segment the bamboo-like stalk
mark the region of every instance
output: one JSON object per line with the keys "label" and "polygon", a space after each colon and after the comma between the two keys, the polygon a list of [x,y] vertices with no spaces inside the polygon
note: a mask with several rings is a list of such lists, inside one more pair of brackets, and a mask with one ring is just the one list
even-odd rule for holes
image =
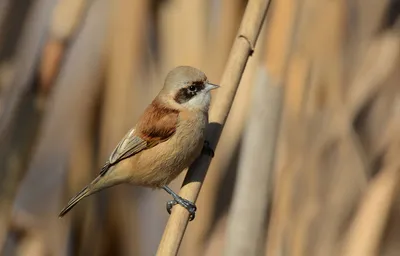
{"label": "bamboo-like stalk", "polygon": [[[275,151],[275,147],[279,124],[282,101],[282,86],[271,82],[265,69],[260,69],[253,94],[249,121],[245,133],[242,157],[239,166],[237,183],[235,189],[231,212],[228,222],[227,240],[224,255],[261,255],[263,248],[267,210],[271,189],[270,188],[272,171],[274,167]],[[265,102],[268,102],[268,107],[265,106]],[[243,238],[243,232],[247,235]]]}
{"label": "bamboo-like stalk", "polygon": [[[358,64],[350,72],[346,67],[349,57],[346,53],[348,49],[348,34],[358,34],[344,17],[348,10],[343,8],[344,2],[329,2],[329,8],[319,1],[295,1],[302,2],[302,9],[299,28],[295,40],[295,48],[289,64],[290,72],[286,77],[288,93],[292,95],[286,105],[290,107],[283,127],[286,159],[277,170],[280,177],[276,181],[274,193],[276,197],[273,207],[274,211],[270,223],[267,255],[285,253],[292,255],[337,255],[337,245],[342,242],[343,231],[352,216],[355,203],[368,182],[366,166],[375,159],[364,159],[364,150],[357,142],[358,136],[353,134],[353,124],[360,122],[356,119],[365,119],[365,114],[369,113],[375,94],[371,89],[374,85],[382,90],[383,72],[389,63],[377,64],[383,60],[388,60],[384,55],[391,51],[386,46],[384,51],[378,51],[377,43],[367,40],[363,43],[370,48],[375,48],[374,53],[361,53],[350,58],[358,58]],[[293,72],[297,69],[303,78],[294,80]],[[360,76],[350,85],[346,83],[354,79],[354,69]],[[368,147],[374,147],[369,139],[361,142]],[[356,102],[347,102],[353,98],[359,98],[360,104]],[[354,89],[362,93],[354,97]],[[345,34],[344,29],[350,29],[351,33]],[[302,100],[296,99],[303,94]],[[343,60],[337,56],[346,56]],[[352,88],[354,84],[360,88]],[[367,95],[372,96],[369,101]],[[358,69],[365,71],[359,73]],[[329,30],[329,35],[325,34]],[[366,72],[371,67],[375,67]]]}
{"label": "bamboo-like stalk", "polygon": [[[297,27],[296,22],[298,14],[297,13],[300,5],[298,0],[281,0],[272,2],[271,11],[269,15],[266,37],[265,65],[274,83],[281,83],[285,82],[284,106],[282,112],[282,120],[289,110],[292,110],[301,105],[303,98],[302,92],[305,87],[304,76],[301,67],[303,63],[298,61],[290,66],[291,58],[292,44]],[[280,201],[278,202],[273,199],[270,219],[268,225],[266,255],[272,255],[281,253],[278,250],[280,242],[280,231],[282,219],[286,219],[287,211],[281,211],[286,202]],[[276,170],[280,170],[287,162],[286,138],[280,134],[278,138],[277,149]],[[280,177],[286,173],[277,173],[273,179],[274,186],[281,184],[280,181],[285,178]],[[296,75],[295,79],[291,79],[297,83],[290,83],[290,75]],[[279,211],[280,214],[274,215],[274,211]],[[286,132],[283,129],[281,133]],[[278,236],[274,235],[279,232]],[[288,78],[285,77],[288,73]]]}
{"label": "bamboo-like stalk", "polygon": [[[63,255],[66,244],[66,219],[60,221],[57,214],[61,206],[60,196],[64,179],[67,161],[78,129],[85,123],[81,120],[88,120],[91,112],[96,105],[96,100],[100,90],[99,84],[97,81],[102,64],[102,56],[104,40],[104,30],[105,18],[108,8],[107,1],[101,0],[94,3],[88,14],[88,18],[80,36],[71,48],[69,57],[64,66],[61,75],[53,92],[51,104],[47,110],[38,142],[26,175],[18,188],[18,193],[14,203],[14,209],[13,224],[22,230],[33,229],[34,233],[39,235],[47,254],[54,255]],[[89,46],[92,51],[86,51]],[[62,130],[62,136],[59,135]]]}
{"label": "bamboo-like stalk", "polygon": [[[399,118],[394,114],[387,124],[386,130],[380,137],[384,145],[381,149],[383,156],[381,171],[372,181],[364,196],[361,200],[359,208],[356,213],[354,220],[351,224],[344,241],[343,246],[342,256],[361,256],[386,255],[381,253],[381,244],[388,238],[385,233],[390,218],[391,212],[396,207],[392,207],[396,204],[396,198],[399,192],[400,170],[400,162],[397,157],[399,152],[399,138],[398,134],[399,126]],[[397,85],[397,79],[393,79],[393,82]],[[399,77],[396,73],[394,78]]]}
{"label": "bamboo-like stalk", "polygon": [[[202,187],[202,191],[197,200],[198,214],[202,218],[202,222],[193,222],[188,228],[188,232],[183,241],[183,248],[187,246],[187,241],[191,239],[198,239],[190,242],[196,242],[198,246],[202,246],[197,255],[203,255],[205,243],[210,243],[209,232],[214,233],[215,229],[214,223],[221,220],[214,220],[218,208],[224,210],[229,208],[230,200],[227,201],[228,193],[221,193],[221,187],[226,176],[232,176],[235,174],[228,174],[228,172],[236,172],[230,165],[236,156],[237,151],[241,140],[249,109],[249,103],[253,88],[256,70],[259,65],[260,53],[258,50],[261,50],[260,42],[258,42],[255,53],[249,61],[243,74],[242,79],[223,131],[219,140],[219,154],[215,155],[208,170],[207,176],[207,180]],[[223,202],[223,205],[217,205],[216,202]],[[222,190],[229,191],[229,188],[224,187]]]}
{"label": "bamboo-like stalk", "polygon": [[189,65],[202,69],[202,65],[207,64],[207,62],[203,62],[205,59],[205,52],[207,13],[207,7],[208,1],[196,0],[189,1],[183,0],[167,1],[162,7],[159,18],[160,34],[161,71],[162,76],[160,81],[163,82],[164,75],[174,67],[180,65]]}
{"label": "bamboo-like stalk", "polygon": [[49,35],[47,41],[44,46],[40,67],[40,72],[39,72],[41,92],[43,97],[47,94],[57,75],[64,57],[67,44],[78,28],[87,9],[89,0],[63,0],[58,3],[53,11],[49,31]]}
{"label": "bamboo-like stalk", "polygon": [[[17,193],[18,185],[25,172],[33,151],[41,115],[33,107],[27,111],[24,109],[30,106],[32,99],[27,94],[34,72],[37,59],[37,53],[41,46],[40,39],[44,33],[46,26],[46,17],[48,17],[53,2],[49,0],[42,0],[21,7],[11,1],[2,3],[0,8],[4,8],[1,15],[8,15],[11,10],[13,10],[12,15],[18,15],[20,20],[24,20],[18,32],[19,24],[15,27],[5,27],[12,19],[8,20],[8,17],[2,17],[1,25],[0,54],[4,58],[0,64],[0,146],[0,252],[6,239],[8,230],[12,224],[11,217],[12,201]],[[25,138],[25,136],[30,139],[16,141],[15,138]],[[28,114],[30,119],[25,118],[22,114]],[[9,48],[10,44],[14,46],[11,51]],[[14,52],[14,48],[19,50]]]}
{"label": "bamboo-like stalk", "polygon": [[[0,35],[3,35],[4,31],[6,27],[4,23],[7,14],[10,10],[10,6],[12,2],[11,0],[2,0],[4,1],[0,1]],[[2,47],[4,38],[2,37],[1,36],[0,43],[0,48]]]}
{"label": "bamboo-like stalk", "polygon": [[[249,57],[254,49],[260,31],[266,14],[269,1],[265,0],[251,0],[248,3],[238,34],[231,51],[221,82],[221,87],[214,102],[210,115],[210,124],[206,132],[206,137],[212,148],[216,148],[220,136],[228,115],[241,78]],[[188,223],[189,213],[182,207],[174,207],[166,227],[156,255],[176,255],[185,232]],[[199,193],[211,160],[208,156],[201,157],[192,165],[187,174],[182,188],[179,195],[195,202]]]}
{"label": "bamboo-like stalk", "polygon": [[203,256],[208,256],[221,255],[223,254],[225,238],[226,234],[227,216],[227,214],[226,213],[215,225],[214,227],[214,231],[211,233],[207,243],[205,245]]}
{"label": "bamboo-like stalk", "polygon": [[[132,104],[140,101],[140,91],[136,88],[142,86],[137,83],[137,77],[142,70],[142,63],[147,35],[146,25],[148,22],[150,2],[146,0],[135,1],[125,0],[112,1],[112,13],[110,23],[107,58],[108,62],[106,84],[104,90],[104,99],[101,116],[100,141],[100,165],[107,158],[111,151],[129,128],[135,124],[133,118],[141,112],[132,110],[139,107]],[[111,243],[103,249],[109,254],[117,248],[122,248],[130,255],[138,255],[141,249],[140,238],[138,234],[137,201],[129,195],[132,190],[128,187],[118,187],[107,192],[109,197],[105,198],[108,205],[105,218],[106,224],[103,238]],[[129,199],[130,203],[127,208],[124,202]]]}
{"label": "bamboo-like stalk", "polygon": [[[79,129],[76,134],[72,148],[68,166],[69,168],[67,180],[68,184],[68,195],[69,197],[78,191],[90,181],[92,176],[92,170],[96,170],[94,164],[94,152],[93,143],[94,137],[92,136],[93,132],[93,120],[95,116],[95,108],[92,107],[87,114],[87,118],[83,119],[79,124]],[[86,251],[93,246],[93,244],[85,242],[94,239],[99,240],[99,233],[93,232],[96,228],[96,224],[99,220],[98,216],[93,216],[89,213],[96,211],[93,198],[88,198],[83,206],[71,213],[70,223],[71,243],[75,245],[68,248],[72,253],[74,255],[83,255],[86,249]],[[64,201],[68,200],[68,196],[64,196],[65,200]],[[95,252],[90,255],[96,256]]]}
{"label": "bamboo-like stalk", "polygon": [[52,17],[50,29],[50,36],[58,39],[62,41],[68,40],[74,33],[79,26],[81,22],[82,15],[84,14],[86,9],[89,4],[89,0],[60,0],[56,6],[52,14]]}
{"label": "bamboo-like stalk", "polygon": [[[4,85],[2,95],[7,95],[7,97],[2,98],[2,107],[4,108],[0,116],[0,141],[3,146],[11,131],[10,130],[16,117],[15,113],[20,107],[22,98],[28,89],[29,85],[34,73],[34,66],[37,60],[37,53],[40,49],[42,44],[41,39],[45,31],[48,14],[53,5],[54,0],[41,0],[34,3],[27,15],[26,22],[26,26],[22,28],[21,37],[17,43],[17,48],[22,50],[16,52],[13,58],[12,69],[11,73],[10,84]],[[4,66],[0,67],[3,71]]]}
{"label": "bamboo-like stalk", "polygon": [[242,0],[220,0],[220,13],[218,13],[218,18],[210,17],[208,19],[217,19],[218,23],[211,23],[212,27],[207,36],[207,51],[205,54],[207,55],[206,62],[204,66],[204,69],[209,79],[220,79],[229,54],[230,47],[236,35],[244,10],[244,4]]}
{"label": "bamboo-like stalk", "polygon": [[[265,45],[265,36],[261,36],[257,43],[253,56],[248,61],[232,106],[224,128],[218,143],[219,152],[213,159],[209,167],[207,174],[207,182],[204,183],[196,203],[198,210],[197,215],[201,216],[202,222],[194,222],[188,226],[187,233],[183,239],[181,251],[187,247],[188,240],[193,239],[190,244],[195,244],[193,247],[198,250],[193,255],[221,255],[224,249],[228,209],[231,204],[231,198],[233,186],[225,186],[227,180],[233,179],[236,175],[237,169],[231,164],[236,162],[237,155],[241,143],[243,131],[248,119],[250,100],[255,83],[256,75],[263,60]],[[265,26],[259,34],[265,35]],[[212,241],[215,239],[220,239],[220,242]],[[196,246],[201,246],[201,248],[195,247]]]}
{"label": "bamboo-like stalk", "polygon": [[[198,214],[202,218],[201,222],[194,222],[188,227],[188,231],[183,240],[180,251],[181,255],[186,255],[190,254],[194,256],[204,255],[204,244],[209,239],[208,234],[213,228],[214,214],[216,211],[216,200],[221,200],[218,190],[221,181],[228,171],[228,167],[234,157],[234,153],[240,140],[244,124],[244,120],[248,109],[247,104],[252,85],[254,71],[257,61],[258,49],[254,57],[250,60],[244,73],[227,121],[219,142],[219,153],[214,158],[209,168],[207,176],[207,182],[202,186],[202,191],[197,200]],[[221,11],[218,15],[218,25],[213,23],[213,27],[208,35],[208,41],[206,62],[203,69],[210,81],[219,81],[222,75],[223,69],[229,55],[230,47],[235,37],[244,11],[242,0],[223,0],[221,3]],[[230,200],[221,199],[228,205]]]}
{"label": "bamboo-like stalk", "polygon": [[379,255],[379,246],[384,233],[385,228],[387,224],[391,208],[399,190],[400,166],[398,162],[397,163],[387,166],[371,184],[370,187],[361,203],[361,207],[358,211],[356,219],[352,224],[346,240],[343,256],[370,256]]}
{"label": "bamboo-like stalk", "polygon": [[[361,255],[365,256],[380,255],[390,255],[397,246],[393,240],[393,235],[389,230],[398,228],[393,224],[397,218],[398,201],[400,172],[400,163],[398,159],[399,149],[399,138],[398,134],[399,126],[399,115],[392,111],[398,89],[398,83],[399,75],[395,68],[399,65],[399,33],[388,30],[372,41],[366,52],[362,65],[356,70],[359,75],[352,85],[355,92],[353,97],[349,97],[349,106],[356,106],[349,109],[350,115],[372,98],[373,104],[370,111],[361,125],[360,138],[371,141],[366,149],[366,154],[372,162],[380,158],[379,174],[374,176],[362,198],[353,220],[344,238],[342,255]],[[369,69],[362,78],[361,75],[365,69]],[[365,92],[356,87],[364,87]],[[372,172],[378,171],[371,167]],[[383,87],[381,81],[386,81]]]}

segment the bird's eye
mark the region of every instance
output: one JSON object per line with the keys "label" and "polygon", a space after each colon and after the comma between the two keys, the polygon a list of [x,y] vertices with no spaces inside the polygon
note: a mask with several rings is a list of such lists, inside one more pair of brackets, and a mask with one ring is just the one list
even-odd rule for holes
{"label": "bird's eye", "polygon": [[196,92],[196,87],[193,85],[192,84],[189,88],[189,90],[194,92],[195,90]]}

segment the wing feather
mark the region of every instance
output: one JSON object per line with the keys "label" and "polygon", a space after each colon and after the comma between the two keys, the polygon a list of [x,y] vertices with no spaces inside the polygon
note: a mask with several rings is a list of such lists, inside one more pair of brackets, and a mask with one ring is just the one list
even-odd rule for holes
{"label": "wing feather", "polygon": [[140,120],[139,120],[137,128],[133,128],[125,135],[111,154],[108,161],[99,174],[104,175],[112,165],[114,165],[120,161],[132,156],[142,151],[150,148],[169,139],[175,132],[179,113],[177,110],[165,108],[155,101],[148,107]]}
{"label": "wing feather", "polygon": [[111,165],[116,163],[126,158],[138,153],[143,150],[147,148],[147,141],[141,138],[135,134],[135,129],[133,128],[125,135],[111,154],[109,158],[109,162]]}

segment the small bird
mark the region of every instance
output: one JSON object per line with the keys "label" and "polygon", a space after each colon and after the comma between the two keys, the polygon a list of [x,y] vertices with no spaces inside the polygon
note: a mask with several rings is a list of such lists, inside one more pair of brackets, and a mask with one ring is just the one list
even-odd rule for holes
{"label": "small bird", "polygon": [[179,204],[188,210],[190,214],[190,220],[194,220],[196,208],[195,204],[181,197],[171,190],[167,185],[173,180],[202,153],[213,157],[214,153],[204,138],[205,129],[208,123],[208,112],[211,100],[211,95],[210,91],[219,87],[209,82],[205,74],[198,69],[188,66],[179,66],[170,71],[165,80],[164,86],[152,102],[146,109],[135,126],[125,135],[111,154],[108,160],[102,168],[99,175],[87,186],[68,202],[67,206],[60,212],[59,217],[63,217],[67,213],[82,199],[105,188],[124,183],[140,186],[163,189],[174,198],[166,204],[169,214],[174,205]]}

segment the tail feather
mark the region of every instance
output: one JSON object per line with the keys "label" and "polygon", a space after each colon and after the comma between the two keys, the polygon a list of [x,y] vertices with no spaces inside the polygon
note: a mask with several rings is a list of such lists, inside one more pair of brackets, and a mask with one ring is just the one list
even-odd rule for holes
{"label": "tail feather", "polygon": [[74,197],[69,201],[66,207],[62,209],[63,210],[59,213],[59,217],[61,218],[71,210],[75,205],[79,203],[79,201],[86,197],[87,196],[89,196],[91,191],[89,188],[90,185],[84,188]]}
{"label": "tail feather", "polygon": [[[62,217],[66,214],[77,204],[84,198],[97,192],[103,189],[114,185],[118,183],[114,181],[104,177],[105,172],[97,176],[89,185],[85,187],[75,196],[70,200],[65,208],[64,208],[59,214],[60,219]],[[104,171],[107,167],[107,171],[110,167],[110,165],[106,164],[106,166],[101,170]]]}

